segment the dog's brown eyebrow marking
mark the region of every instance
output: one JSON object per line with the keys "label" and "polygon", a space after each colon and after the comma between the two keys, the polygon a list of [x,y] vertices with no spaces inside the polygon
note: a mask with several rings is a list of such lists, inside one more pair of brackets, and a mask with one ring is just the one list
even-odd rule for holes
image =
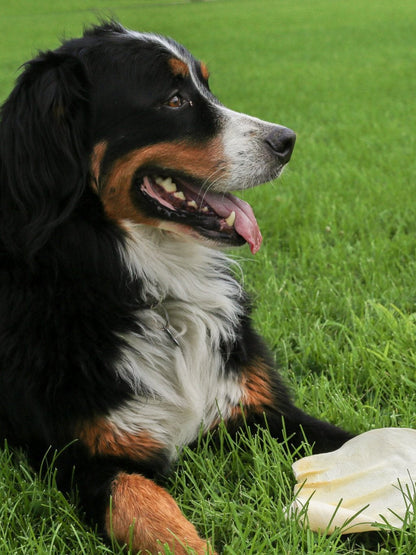
{"label": "dog's brown eyebrow marking", "polygon": [[204,62],[200,62],[200,67],[201,73],[203,77],[206,81],[208,81],[210,74],[210,73],[205,63]]}
{"label": "dog's brown eyebrow marking", "polygon": [[190,75],[190,71],[189,67],[186,63],[181,60],[177,58],[170,58],[168,62],[171,69],[174,75],[177,76],[187,77]]}

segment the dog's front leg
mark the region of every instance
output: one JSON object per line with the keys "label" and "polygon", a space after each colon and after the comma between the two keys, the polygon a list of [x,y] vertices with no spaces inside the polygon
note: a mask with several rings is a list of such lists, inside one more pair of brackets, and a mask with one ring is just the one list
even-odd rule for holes
{"label": "dog's front leg", "polygon": [[97,418],[79,424],[75,433],[79,440],[72,445],[64,454],[71,462],[76,461],[74,477],[78,490],[81,503],[88,516],[98,524],[108,538],[116,540],[118,544],[127,546],[132,554],[137,552],[154,554],[165,553],[164,546],[177,555],[192,553],[199,555],[214,555],[214,551],[198,534],[195,528],[182,513],[177,504],[167,491],[155,483],[156,477],[165,474],[170,462],[162,445],[145,432],[126,432],[104,417]]}
{"label": "dog's front leg", "polygon": [[292,403],[289,391],[275,368],[267,351],[259,340],[257,347],[252,350],[247,361],[240,368],[240,375],[242,395],[239,404],[230,411],[229,417],[225,419],[226,426],[232,434],[242,427],[247,426],[254,430],[259,427],[268,427],[273,437],[281,441],[287,436],[289,445],[298,448],[305,439],[312,446],[315,453],[331,451],[337,449],[353,436],[349,433],[331,424],[312,417],[298,408]]}
{"label": "dog's front leg", "polygon": [[[184,516],[173,498],[162,488],[150,480],[138,474],[131,474],[120,472],[113,481],[111,487],[111,503],[106,515],[105,527],[108,535],[116,539],[121,545],[125,544],[135,553],[140,550],[154,554],[163,552],[163,546],[169,545],[169,549],[177,555],[185,555],[190,552],[194,552],[199,555],[210,554],[214,553],[208,546],[206,542],[200,538],[195,528]],[[187,548],[192,548],[189,552]]]}

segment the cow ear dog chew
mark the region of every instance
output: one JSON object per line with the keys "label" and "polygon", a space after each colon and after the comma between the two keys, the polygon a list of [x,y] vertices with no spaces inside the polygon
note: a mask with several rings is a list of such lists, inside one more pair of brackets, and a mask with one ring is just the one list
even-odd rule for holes
{"label": "cow ear dog chew", "polygon": [[413,517],[415,504],[416,452],[416,430],[405,428],[383,428],[369,431],[355,437],[334,452],[317,454],[298,460],[292,465],[297,481],[295,488],[296,497],[286,514],[291,517],[298,516],[298,521],[316,531],[329,534],[337,530],[343,534],[357,532],[371,531],[388,526],[400,528],[409,523],[409,519]]}
{"label": "cow ear dog chew", "polygon": [[336,449],[350,437],[346,432],[310,417],[294,406],[261,338],[252,328],[248,299],[230,271],[230,261],[220,249],[248,243],[253,253],[261,246],[261,233],[250,205],[231,194],[277,178],[291,157],[296,135],[287,128],[232,111],[221,104],[209,90],[207,68],[172,39],[129,31],[113,21],[88,29],[81,38],[65,41],[57,50],[41,53],[26,65],[0,114],[0,246],[1,250],[0,437],[26,449],[33,464],[40,464],[46,452],[63,451],[56,462],[58,484],[66,489],[74,479],[84,509],[106,535],[112,534],[120,544],[132,542],[132,549],[156,553],[165,542],[180,555],[188,546],[200,554],[210,550],[167,492],[155,483],[176,458],[178,449],[195,441],[201,429],[212,432],[222,419],[232,434],[244,423],[254,430],[266,420],[273,437],[282,438],[283,425],[294,446],[306,437],[318,452]]}

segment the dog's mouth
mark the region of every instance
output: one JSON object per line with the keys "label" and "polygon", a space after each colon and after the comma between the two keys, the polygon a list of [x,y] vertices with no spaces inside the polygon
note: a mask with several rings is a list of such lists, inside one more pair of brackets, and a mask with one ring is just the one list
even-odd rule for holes
{"label": "dog's mouth", "polygon": [[240,245],[247,241],[253,254],[259,250],[262,240],[261,234],[251,206],[246,202],[228,193],[222,193],[212,192],[204,188],[194,180],[177,175],[166,175],[156,171],[149,171],[144,174],[136,175],[135,184],[150,212],[160,218],[191,227],[200,235],[221,244],[232,246]]}

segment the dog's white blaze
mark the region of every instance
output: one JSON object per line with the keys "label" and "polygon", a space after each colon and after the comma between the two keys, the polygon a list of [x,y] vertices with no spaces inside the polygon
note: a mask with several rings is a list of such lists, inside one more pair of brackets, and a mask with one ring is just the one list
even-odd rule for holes
{"label": "dog's white blaze", "polygon": [[[166,446],[172,458],[176,456],[177,449],[195,439],[201,427],[207,430],[221,417],[227,417],[232,406],[238,405],[242,392],[236,378],[224,375],[223,361],[220,351],[221,340],[232,338],[241,310],[238,300],[242,293],[240,286],[233,278],[223,276],[230,262],[225,255],[194,242],[189,242],[178,236],[144,226],[127,224],[130,231],[123,257],[132,274],[139,277],[144,285],[143,299],[151,304],[160,298],[162,305],[142,311],[136,316],[144,332],[140,335],[131,333],[123,337],[125,344],[117,369],[121,379],[128,381],[137,395],[109,415],[109,419],[119,428],[135,434],[144,430]],[[180,347],[176,346],[163,328],[166,324],[166,313]]]}
{"label": "dog's white blaze", "polygon": [[165,36],[154,33],[140,32],[128,29],[125,29],[128,36],[132,37],[148,42],[152,42],[158,44],[173,55],[182,61],[187,62],[184,58],[183,53],[176,45],[173,41],[171,41]]}

